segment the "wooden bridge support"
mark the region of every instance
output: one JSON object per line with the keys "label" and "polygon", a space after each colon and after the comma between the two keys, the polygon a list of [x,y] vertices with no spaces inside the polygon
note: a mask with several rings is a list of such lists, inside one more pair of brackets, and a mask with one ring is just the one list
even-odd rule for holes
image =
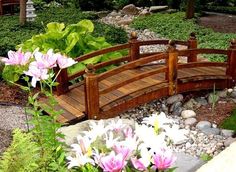
{"label": "wooden bridge support", "polygon": [[99,93],[98,78],[96,74],[95,75],[95,70],[92,64],[91,64],[87,65],[87,66],[85,78],[85,112],[88,116],[88,119],[97,119],[98,115],[100,111],[99,110]]}
{"label": "wooden bridge support", "polygon": [[[197,47],[197,41],[195,33],[191,33],[188,41],[188,49],[196,49]],[[193,52],[192,51],[188,57],[187,62],[197,62],[197,57],[196,53]]]}
{"label": "wooden bridge support", "polygon": [[130,61],[133,61],[139,58],[140,52],[140,46],[139,46],[137,38],[138,38],[137,33],[135,32],[131,32],[130,37],[129,43],[130,45],[129,56],[130,54]]}
{"label": "wooden bridge support", "polygon": [[236,86],[236,39],[232,39],[234,40],[231,40],[231,43],[229,49],[230,50],[228,54],[228,60],[227,58],[228,62],[227,60],[228,65],[226,73],[228,73],[226,74],[232,78],[233,79],[229,80],[228,85],[228,87],[231,87]]}
{"label": "wooden bridge support", "polygon": [[58,76],[57,79],[57,81],[59,84],[56,88],[57,95],[60,95],[65,93],[69,91],[69,81],[68,76],[67,69],[63,69],[60,71],[60,70],[58,67],[54,69],[55,74],[58,74],[58,72],[60,72]]}
{"label": "wooden bridge support", "polygon": [[167,58],[166,62],[168,69],[168,71],[166,73],[166,80],[170,81],[169,82],[169,95],[173,95],[176,94],[177,88],[177,71],[178,55],[178,51],[176,49],[175,42],[170,40],[169,45],[167,52],[168,52],[169,58]]}

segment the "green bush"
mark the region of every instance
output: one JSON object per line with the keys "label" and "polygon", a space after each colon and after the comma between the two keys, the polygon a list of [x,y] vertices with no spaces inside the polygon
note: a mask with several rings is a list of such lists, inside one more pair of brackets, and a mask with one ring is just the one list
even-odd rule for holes
{"label": "green bush", "polygon": [[[136,29],[144,29],[148,28],[166,38],[173,39],[183,40],[187,40],[191,32],[195,32],[196,33],[200,49],[201,48],[214,48],[227,49],[229,45],[229,40],[235,38],[236,38],[236,34],[230,33],[221,33],[215,32],[211,29],[208,29],[200,26],[196,23],[196,19],[187,20],[183,19],[185,18],[185,13],[181,12],[177,13],[169,14],[157,14],[151,15],[147,17],[142,17],[138,18],[133,22],[132,26]],[[207,57],[213,61],[222,61],[225,59],[219,56],[211,55]]]}
{"label": "green bush", "polygon": [[232,7],[222,6],[212,6],[210,5],[205,8],[207,11],[210,11],[222,13],[232,14],[236,14],[236,6]]}
{"label": "green bush", "polygon": [[[38,15],[36,21],[32,23],[29,23],[25,26],[21,27],[19,24],[19,16],[4,16],[0,17],[0,24],[1,22],[0,30],[1,28],[0,35],[0,56],[6,56],[9,50],[14,50],[17,45],[31,38],[32,36],[43,32],[46,25],[51,22],[62,22],[66,24],[72,24],[77,22],[83,19],[88,19],[93,20],[97,19],[97,16],[91,13],[83,13],[77,9],[71,8],[50,8],[36,14]],[[126,42],[127,38],[126,34],[124,30],[103,24],[95,22],[95,32],[93,33],[97,36],[104,36],[109,42],[113,44]],[[113,37],[112,34],[117,36]]]}

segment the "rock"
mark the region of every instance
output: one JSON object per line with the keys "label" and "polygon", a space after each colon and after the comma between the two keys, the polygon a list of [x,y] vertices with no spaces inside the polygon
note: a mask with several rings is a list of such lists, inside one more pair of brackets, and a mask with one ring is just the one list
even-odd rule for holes
{"label": "rock", "polygon": [[139,14],[139,16],[147,16],[151,14],[148,10],[149,9],[143,9]]}
{"label": "rock", "polygon": [[219,135],[220,133],[220,129],[218,128],[203,128],[199,129],[204,133],[206,134],[210,134]]}
{"label": "rock", "polygon": [[133,20],[131,19],[123,19],[117,22],[118,25],[130,25],[128,24],[132,23]]}
{"label": "rock", "polygon": [[196,113],[192,110],[184,110],[181,112],[181,116],[186,119],[189,118],[195,117],[196,115]]}
{"label": "rock", "polygon": [[109,16],[113,17],[120,16],[120,14],[115,11],[113,11],[107,15],[109,15]]}
{"label": "rock", "polygon": [[217,94],[211,93],[210,94],[208,97],[208,103],[210,104],[215,103],[219,100],[219,96]]}
{"label": "rock", "polygon": [[229,92],[227,93],[232,93],[233,91],[233,89],[231,88],[227,90]]}
{"label": "rock", "polygon": [[170,97],[166,100],[167,104],[169,104],[169,105],[174,103],[177,102],[181,102],[183,99],[183,95],[182,94],[178,94]]}
{"label": "rock", "polygon": [[196,102],[203,106],[207,105],[208,104],[207,100],[203,97],[199,97],[195,99]]}
{"label": "rock", "polygon": [[174,154],[177,158],[176,162],[173,165],[173,167],[178,167],[175,170],[175,172],[194,172],[200,167],[204,164],[204,161],[198,158],[182,152],[176,152],[178,153],[174,153]]}
{"label": "rock", "polygon": [[231,145],[232,143],[236,142],[236,138],[228,137],[230,138],[227,138],[224,142],[224,146],[227,147]]}
{"label": "rock", "polygon": [[211,128],[211,123],[208,121],[201,121],[197,123],[196,128],[199,129],[207,128]]}
{"label": "rock", "polygon": [[172,112],[176,110],[178,108],[182,106],[182,103],[180,102],[176,102],[172,104],[170,108],[170,112]]}
{"label": "rock", "polygon": [[109,13],[109,11],[99,11],[95,13],[99,18],[101,18],[107,16]]}
{"label": "rock", "polygon": [[172,115],[176,116],[180,116],[182,111],[183,111],[183,108],[181,107],[179,107],[175,109],[172,113]]}
{"label": "rock", "polygon": [[168,6],[151,6],[149,10],[149,12],[154,13],[166,10],[168,9]]}
{"label": "rock", "polygon": [[197,119],[195,118],[189,118],[185,120],[184,123],[186,125],[192,126],[193,125],[197,122]]}
{"label": "rock", "polygon": [[[70,146],[72,144],[77,142],[76,138],[77,138],[78,135],[83,133],[84,131],[88,131],[90,129],[89,124],[92,121],[98,122],[100,121],[92,120],[88,120],[81,122],[74,125],[66,126],[60,128],[59,131],[63,134],[65,135],[65,140],[64,140],[66,145]],[[130,127],[134,127],[135,122],[134,121],[134,120],[125,119],[121,119],[123,123],[132,126]],[[103,120],[105,124],[111,121],[112,120],[117,120],[120,118],[110,118],[112,119]]]}
{"label": "rock", "polygon": [[225,90],[219,91],[218,90],[217,95],[221,98],[226,98],[227,96],[227,94],[228,92],[226,88]]}
{"label": "rock", "polygon": [[227,137],[232,137],[234,134],[235,133],[234,130],[232,130],[222,129],[221,131],[221,135]]}
{"label": "rock", "polygon": [[192,110],[200,107],[202,105],[200,104],[196,101],[194,99],[190,99],[189,101],[184,104],[184,108],[187,109],[191,109]]}
{"label": "rock", "polygon": [[233,91],[232,92],[230,95],[231,98],[236,98],[236,91],[235,90]]}
{"label": "rock", "polygon": [[121,11],[122,14],[129,15],[137,15],[139,12],[138,8],[133,4],[129,4],[129,5],[124,6],[122,10]]}

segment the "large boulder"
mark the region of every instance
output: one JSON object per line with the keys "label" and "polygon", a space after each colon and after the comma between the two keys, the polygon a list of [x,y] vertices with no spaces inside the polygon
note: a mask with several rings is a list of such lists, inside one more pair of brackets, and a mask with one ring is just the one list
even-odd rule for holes
{"label": "large boulder", "polygon": [[138,15],[139,11],[137,7],[133,4],[129,4],[129,5],[124,6],[122,10],[121,11],[122,14],[127,15]]}

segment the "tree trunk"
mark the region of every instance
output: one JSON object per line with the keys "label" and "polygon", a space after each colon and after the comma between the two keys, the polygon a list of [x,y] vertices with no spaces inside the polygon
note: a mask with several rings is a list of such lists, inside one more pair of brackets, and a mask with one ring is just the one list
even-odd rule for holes
{"label": "tree trunk", "polygon": [[20,24],[21,26],[25,25],[26,21],[26,0],[20,0]]}
{"label": "tree trunk", "polygon": [[192,19],[194,16],[194,12],[195,0],[188,0],[187,4],[186,15],[187,20],[188,19]]}

